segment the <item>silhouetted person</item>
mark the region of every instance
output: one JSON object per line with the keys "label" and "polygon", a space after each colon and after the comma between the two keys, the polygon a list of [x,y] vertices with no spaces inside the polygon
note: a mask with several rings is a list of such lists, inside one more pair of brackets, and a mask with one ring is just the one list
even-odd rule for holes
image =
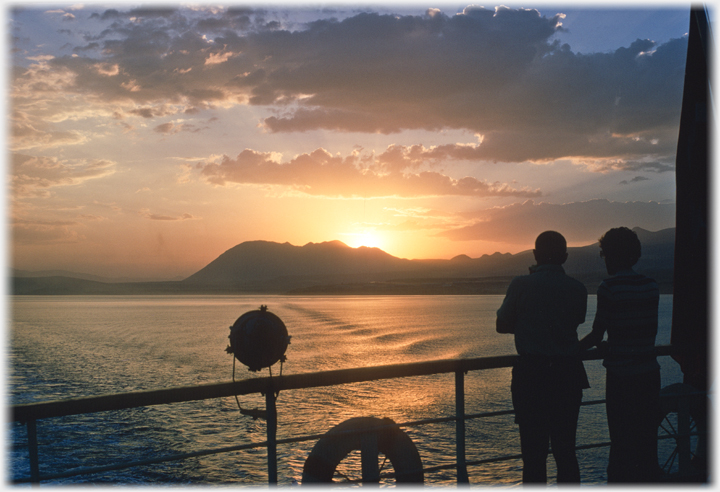
{"label": "silhouetted person", "polygon": [[604,258],[608,274],[612,276],[601,283],[597,292],[597,311],[591,333],[582,339],[581,348],[586,349],[601,344],[604,334],[607,333],[607,352],[603,364],[606,368],[606,409],[611,443],[608,470],[608,482],[650,482],[658,479],[657,436],[659,406],[660,372],[654,351],[658,322],[659,288],[654,280],[632,270],[641,255],[641,244],[636,234],[627,227],[610,229],[600,239],[600,255]]}
{"label": "silhouetted person", "polygon": [[557,468],[557,482],[580,483],[580,475],[575,450],[576,429],[583,389],[589,386],[583,363],[579,357],[580,350],[576,327],[586,319],[587,291],[582,283],[566,275],[562,266],[568,257],[566,242],[562,235],[553,231],[545,231],[537,237],[533,252],[538,265],[530,268],[531,274],[514,278],[508,288],[506,296],[497,314],[497,332],[514,334],[518,359],[512,370],[511,390],[516,422],[519,426],[523,464],[523,483],[547,483],[546,465],[550,441]]}

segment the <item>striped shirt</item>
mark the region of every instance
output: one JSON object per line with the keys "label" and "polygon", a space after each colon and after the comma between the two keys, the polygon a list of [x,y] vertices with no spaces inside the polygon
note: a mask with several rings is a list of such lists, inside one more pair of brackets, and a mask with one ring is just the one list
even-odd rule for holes
{"label": "striped shirt", "polygon": [[659,289],[657,283],[652,279],[628,269],[619,272],[614,276],[603,281],[597,289],[597,310],[592,330],[599,340],[607,332],[609,351],[603,364],[610,373],[627,375],[644,373],[660,368],[654,355],[655,339],[657,334],[658,322]]}

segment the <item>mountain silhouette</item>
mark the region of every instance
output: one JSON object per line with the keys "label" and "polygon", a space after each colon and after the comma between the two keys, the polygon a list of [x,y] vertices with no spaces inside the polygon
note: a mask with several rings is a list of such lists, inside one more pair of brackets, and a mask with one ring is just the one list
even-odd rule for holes
{"label": "mountain silhouette", "polygon": [[[302,246],[266,241],[248,241],[234,246],[192,275],[180,281],[107,283],[63,276],[35,277],[29,272],[16,273],[13,279],[13,294],[164,294],[187,293],[359,294],[503,294],[513,276],[527,274],[534,260],[531,249],[516,254],[496,253],[475,258],[460,254],[449,260],[438,259],[412,260],[395,257],[377,248],[362,247],[353,248],[339,241],[306,244]],[[664,293],[672,293],[672,280],[675,228],[654,232],[635,228],[642,245],[642,257],[634,269],[658,280]],[[568,248],[569,257],[564,266],[566,272],[582,281],[591,294],[607,275],[597,242],[586,246]]]}
{"label": "mountain silhouette", "polygon": [[[486,288],[488,278],[501,279],[503,287],[514,276],[525,274],[534,262],[532,250],[511,254],[496,253],[475,258],[461,254],[449,260],[410,260],[395,257],[377,248],[360,247],[352,248],[339,241],[312,243],[301,246],[264,241],[251,241],[242,243],[228,250],[201,270],[184,280],[182,284],[245,291],[266,291],[307,293],[370,292],[382,293],[418,289],[421,283],[431,290],[441,284],[446,286],[458,280],[465,279],[464,288],[469,289],[467,279],[474,279]],[[658,277],[658,281],[667,284],[672,280],[674,241],[674,228],[655,232],[634,228],[643,245],[643,254],[636,270]],[[578,277],[593,290],[607,275],[597,242],[586,246],[569,248],[569,258],[564,267],[568,274]]]}
{"label": "mountain silhouette", "polygon": [[319,243],[309,243],[301,247],[294,246],[286,242],[282,244],[265,241],[248,241],[240,244],[228,250],[202,269],[183,281],[189,284],[228,285],[239,285],[249,282],[278,277],[340,275],[363,275],[390,272],[408,271],[412,268],[409,260],[399,259],[377,248],[360,247],[352,248],[339,241],[334,241]]}

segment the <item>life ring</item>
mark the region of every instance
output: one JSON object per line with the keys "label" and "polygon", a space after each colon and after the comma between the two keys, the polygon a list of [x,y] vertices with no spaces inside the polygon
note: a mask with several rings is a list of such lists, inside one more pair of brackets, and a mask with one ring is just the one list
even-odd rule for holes
{"label": "life ring", "polygon": [[363,436],[372,433],[377,439],[378,451],[386,456],[394,467],[396,483],[422,483],[424,479],[423,466],[416,446],[406,433],[401,430],[394,421],[388,418],[358,417],[344,421],[332,428],[316,442],[304,465],[302,479],[302,484],[324,483],[331,482],[338,464],[353,450],[361,450]]}

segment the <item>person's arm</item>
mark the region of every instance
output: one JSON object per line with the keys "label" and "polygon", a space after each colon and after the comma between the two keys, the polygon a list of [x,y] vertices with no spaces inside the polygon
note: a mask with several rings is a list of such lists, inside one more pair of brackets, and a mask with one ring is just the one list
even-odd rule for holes
{"label": "person's arm", "polygon": [[506,321],[498,317],[496,321],[496,330],[498,333],[509,334],[514,334],[514,326]]}
{"label": "person's arm", "polygon": [[580,293],[578,299],[578,311],[577,326],[585,322],[587,311],[587,303],[588,297],[587,288],[581,284]]}
{"label": "person's arm", "polygon": [[603,338],[605,330],[596,330],[594,325],[593,330],[587,335],[580,340],[580,350],[584,351],[589,349],[600,344]]}
{"label": "person's arm", "polygon": [[609,293],[602,283],[597,292],[597,308],[591,332],[580,340],[580,348],[582,351],[587,350],[595,346],[599,346],[603,339],[608,327],[610,315],[612,311],[610,306],[611,300]]}

